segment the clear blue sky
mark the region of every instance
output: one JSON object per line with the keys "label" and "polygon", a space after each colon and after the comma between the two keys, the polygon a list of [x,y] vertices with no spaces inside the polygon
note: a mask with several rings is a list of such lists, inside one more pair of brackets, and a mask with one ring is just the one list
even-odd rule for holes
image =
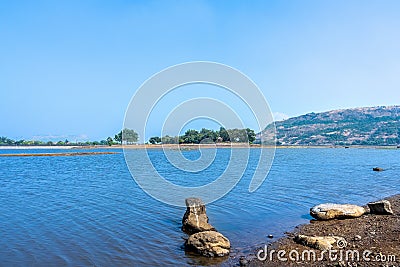
{"label": "clear blue sky", "polygon": [[[15,139],[26,138],[68,138],[99,140],[115,134],[122,126],[125,110],[135,90],[150,76],[171,65],[194,60],[214,61],[229,65],[240,70],[253,79],[263,92],[273,112],[294,116],[309,112],[352,107],[400,104],[400,1],[153,1],[0,1],[0,112],[1,116],[0,135]],[[160,125],[153,125],[155,130]]]}

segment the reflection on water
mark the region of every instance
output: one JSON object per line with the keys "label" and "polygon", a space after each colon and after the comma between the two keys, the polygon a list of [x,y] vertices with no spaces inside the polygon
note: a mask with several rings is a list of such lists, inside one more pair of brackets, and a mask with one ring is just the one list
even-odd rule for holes
{"label": "reflection on water", "polygon": [[[208,260],[184,253],[182,245],[186,236],[180,229],[184,209],[163,204],[151,198],[141,190],[131,177],[122,154],[73,157],[50,157],[12,158],[0,157],[0,233],[0,253],[1,265],[34,266],[52,265],[145,266],[156,266],[209,265]],[[369,201],[399,192],[400,150],[346,149],[278,149],[271,171],[263,185],[254,193],[247,192],[256,164],[251,161],[242,179],[230,193],[206,207],[211,224],[230,239],[233,252],[247,251],[253,246],[269,242],[268,233],[278,237],[298,224],[309,222],[309,207],[322,202],[331,202],[363,204]],[[150,150],[149,155],[159,172],[172,182],[185,185],[199,185],[207,183],[218,177],[223,172],[230,153],[229,149],[218,149],[215,161],[205,170],[198,173],[186,173],[169,165],[161,150]],[[186,158],[198,159],[197,150],[183,152]],[[251,149],[250,157],[255,160],[260,149]],[[374,166],[386,168],[385,172],[372,172]],[[0,153],[17,153],[17,151],[0,150]]]}

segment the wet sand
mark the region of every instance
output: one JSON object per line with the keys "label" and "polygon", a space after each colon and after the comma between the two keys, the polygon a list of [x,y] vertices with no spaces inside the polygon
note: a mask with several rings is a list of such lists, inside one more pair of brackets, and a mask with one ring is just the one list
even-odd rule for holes
{"label": "wet sand", "polygon": [[[294,231],[286,234],[286,236],[274,242],[269,243],[267,237],[265,241],[266,246],[254,249],[254,252],[240,259],[236,259],[235,265],[240,266],[331,266],[400,266],[400,195],[396,195],[385,199],[390,201],[394,215],[382,215],[366,214],[358,218],[352,219],[321,221],[312,220],[309,224],[297,226]],[[343,237],[345,241],[343,248],[334,247],[338,252],[332,252],[331,257],[327,252],[323,255],[321,250],[311,248],[295,243],[293,237],[298,234],[313,236],[324,236],[333,235]],[[316,254],[315,261],[313,257],[308,258],[307,253],[303,258],[301,254],[305,251],[313,250]],[[277,255],[279,250],[283,250],[286,254],[279,259]],[[260,250],[264,251],[258,255],[263,259],[259,260],[256,255]],[[287,255],[292,252],[292,259]],[[296,259],[299,254],[298,262]],[[364,207],[369,211],[368,207]],[[271,250],[275,250],[274,254]],[[267,254],[263,253],[267,250]],[[267,255],[266,259],[263,258]]]}

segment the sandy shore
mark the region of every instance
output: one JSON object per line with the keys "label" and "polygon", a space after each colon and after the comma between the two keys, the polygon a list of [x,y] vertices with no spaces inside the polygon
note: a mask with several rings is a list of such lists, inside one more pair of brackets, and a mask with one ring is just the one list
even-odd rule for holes
{"label": "sandy shore", "polygon": [[[361,217],[353,219],[321,221],[312,221],[308,224],[299,226],[291,233],[286,233],[287,236],[269,244],[266,237],[266,246],[255,249],[253,253],[241,259],[236,259],[236,265],[249,266],[359,266],[400,266],[400,195],[385,198],[391,202],[394,215],[380,215],[366,214]],[[339,249],[329,257],[328,253],[324,254],[320,250],[314,249],[295,243],[293,237],[298,234],[313,236],[324,236],[331,235],[340,236],[344,238],[346,242],[345,246]],[[301,257],[302,252],[313,250],[316,254],[316,259],[306,257]],[[277,254],[280,249],[285,252],[286,261],[279,260]],[[298,261],[295,260],[297,253],[291,251],[297,251],[300,256]],[[264,252],[259,254],[262,260],[258,259],[257,255],[261,249]],[[292,260],[288,258],[288,254],[292,252]],[[263,259],[267,250],[267,258]],[[274,249],[272,256],[271,261],[271,253]],[[357,259],[357,252],[359,256]]]}
{"label": "sandy shore", "polygon": [[179,148],[198,149],[199,147],[204,148],[229,148],[233,147],[238,148],[244,148],[253,147],[258,148],[263,146],[255,144],[249,145],[245,143],[218,143],[216,144],[172,144],[144,144],[122,145],[114,145],[110,146],[106,145],[86,146],[72,146],[74,145],[68,146],[0,146],[0,149],[8,150],[11,149],[22,149],[20,150],[27,149],[175,149]]}
{"label": "sandy shore", "polygon": [[97,148],[108,149],[118,148],[131,149],[176,149],[178,148],[183,149],[187,148],[188,149],[209,148],[265,148],[288,149],[317,149],[323,148],[342,149],[346,148],[357,149],[399,149],[395,146],[352,146],[348,147],[327,145],[321,146],[281,146],[269,146],[257,144],[237,143],[217,143],[213,144],[152,144],[145,144],[123,145],[101,146],[89,146],[75,147],[73,148],[93,149]]}

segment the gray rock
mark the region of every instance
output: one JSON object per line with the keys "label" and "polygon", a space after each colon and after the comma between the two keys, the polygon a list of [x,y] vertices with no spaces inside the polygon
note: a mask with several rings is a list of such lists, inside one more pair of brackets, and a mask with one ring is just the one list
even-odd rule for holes
{"label": "gray rock", "polygon": [[195,252],[201,255],[211,257],[219,256],[219,257],[228,255],[230,250],[230,241],[224,236],[220,233],[213,231],[206,231],[197,233],[191,235],[186,242],[185,245],[186,250]]}
{"label": "gray rock", "polygon": [[215,231],[214,227],[208,223],[209,220],[206,214],[206,208],[204,204],[201,199],[197,198],[187,198],[185,201],[187,208],[182,220],[182,230],[188,234],[192,234],[205,231]]}
{"label": "gray rock", "polygon": [[392,211],[390,202],[387,200],[382,200],[380,201],[367,203],[371,214],[388,215],[394,214],[393,213],[393,211]]}
{"label": "gray rock", "polygon": [[297,235],[294,239],[295,242],[312,248],[323,250],[327,250],[331,249],[339,244],[341,244],[338,248],[343,248],[347,243],[343,237],[335,236],[315,236]]}
{"label": "gray rock", "polygon": [[364,208],[360,206],[349,204],[340,204],[326,203],[315,206],[310,209],[310,215],[316,219],[319,220],[342,219],[349,218],[354,218],[362,216],[366,212]]}

